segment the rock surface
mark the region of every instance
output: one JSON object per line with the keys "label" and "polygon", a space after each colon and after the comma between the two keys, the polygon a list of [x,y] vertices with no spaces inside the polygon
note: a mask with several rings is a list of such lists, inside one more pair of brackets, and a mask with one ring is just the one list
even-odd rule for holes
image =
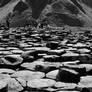
{"label": "rock surface", "polygon": [[[17,28],[12,28],[6,31],[7,30],[1,29],[4,31],[0,31],[1,37],[0,46],[0,83],[5,83],[5,86],[0,84],[1,89],[0,90],[6,90],[1,92],[6,92],[8,86],[8,92],[14,92],[12,91],[19,92],[31,92],[29,91],[36,92],[84,92],[84,90],[87,90],[87,92],[91,92],[92,78],[92,37],[92,33],[90,32],[84,31],[84,33],[81,29],[77,29],[77,31],[74,31],[71,27],[68,31],[68,29],[64,27],[51,27],[42,29],[29,27],[21,27]],[[44,39],[44,34],[46,35],[50,35],[49,39]],[[20,37],[16,39],[16,34],[20,35]],[[10,34],[7,38],[6,33]],[[52,42],[55,46],[55,49],[52,44]],[[13,33],[13,37],[11,37],[12,32]],[[30,29],[34,30],[32,31],[28,30]],[[31,32],[30,36],[29,32]],[[37,39],[40,38],[41,40]],[[50,43],[49,44],[49,45],[46,44]],[[5,40],[8,39],[7,41]]]}
{"label": "rock surface", "polygon": [[84,26],[89,27],[87,26],[92,26],[92,12],[91,14],[92,8],[92,1],[90,0],[89,1],[83,0],[65,0],[67,1],[63,0],[42,0],[44,1],[38,0],[20,0],[22,1],[18,0],[13,1],[11,0],[1,0],[0,7],[0,12],[1,16],[0,17],[0,22],[5,23],[7,18],[7,21],[9,17],[10,25],[11,26],[15,27],[18,26],[24,26],[30,24],[35,25],[36,27],[37,23],[36,20],[39,21],[41,21],[42,25],[45,25],[47,23],[53,26],[60,26],[60,27],[64,25],[73,26],[80,26],[78,27]]}

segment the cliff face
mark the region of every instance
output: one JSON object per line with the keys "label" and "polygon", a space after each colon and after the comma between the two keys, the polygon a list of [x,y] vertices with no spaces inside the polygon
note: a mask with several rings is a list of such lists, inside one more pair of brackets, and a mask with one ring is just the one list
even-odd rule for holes
{"label": "cliff face", "polygon": [[42,21],[47,20],[50,25],[59,26],[67,25],[72,26],[92,26],[92,0],[14,0],[16,1],[12,0],[0,0],[0,6],[2,3],[2,7],[0,7],[0,21],[4,19],[5,20],[7,15],[11,12],[11,16],[12,15],[10,19],[11,26],[18,26],[18,23],[21,27],[21,23],[23,25],[27,23],[25,22],[29,23],[29,21],[30,21],[34,18],[36,20]]}
{"label": "cliff face", "polygon": [[[43,15],[41,15],[41,19],[42,19],[46,18],[51,25],[52,22],[52,25],[61,26],[63,25],[61,24],[65,25],[74,26],[92,26],[92,12],[91,14],[92,9],[89,5],[85,3],[81,0],[59,0],[55,1],[50,5],[52,9],[49,13],[45,13],[45,15],[43,12]],[[42,11],[44,12],[44,10]],[[42,16],[44,15],[44,17]],[[49,9],[48,10],[49,12]]]}
{"label": "cliff face", "polygon": [[25,1],[29,3],[28,4],[32,9],[32,17],[36,19],[38,18],[42,11],[46,6],[47,5],[49,0],[27,0]]}
{"label": "cliff face", "polygon": [[4,6],[12,0],[0,0],[0,7],[3,7]]}

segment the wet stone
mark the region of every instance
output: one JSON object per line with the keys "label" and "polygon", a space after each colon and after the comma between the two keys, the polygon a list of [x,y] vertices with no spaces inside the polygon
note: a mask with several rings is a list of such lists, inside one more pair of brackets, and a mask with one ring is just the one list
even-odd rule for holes
{"label": "wet stone", "polygon": [[17,71],[13,71],[15,70],[9,69],[1,68],[0,70],[0,74],[12,74],[16,72]]}
{"label": "wet stone", "polygon": [[18,48],[14,47],[7,47],[6,50],[18,50]]}
{"label": "wet stone", "polygon": [[80,81],[80,77],[79,73],[73,70],[74,69],[61,68],[59,71],[59,72],[56,78],[57,78],[58,81],[69,83],[78,83]]}
{"label": "wet stone", "polygon": [[1,47],[0,46],[0,51],[3,51],[4,50],[5,52],[5,48]]}
{"label": "wet stone", "polygon": [[8,88],[7,83],[1,80],[0,81],[0,92],[8,92]]}
{"label": "wet stone", "polygon": [[21,50],[12,50],[10,51],[14,54],[22,54],[24,52]]}
{"label": "wet stone", "polygon": [[10,75],[8,74],[0,74],[0,79],[1,81],[5,79],[10,78]]}
{"label": "wet stone", "polygon": [[9,66],[19,65],[21,62],[22,64],[23,58],[20,57],[20,55],[7,55],[3,58],[1,58],[5,65],[11,65]]}
{"label": "wet stone", "polygon": [[59,49],[61,50],[50,50],[48,51],[48,55],[61,55],[65,53],[65,50],[63,49]]}
{"label": "wet stone", "polygon": [[86,54],[92,52],[88,49],[84,49],[86,48],[82,49],[79,49],[78,52],[84,54]]}
{"label": "wet stone", "polygon": [[[38,70],[37,66],[41,66],[44,67],[44,62],[43,61],[45,60],[41,59],[36,61],[35,61],[31,63],[27,63],[29,62],[21,64],[21,67],[31,70],[33,70],[37,69]],[[40,71],[44,68],[40,68],[39,71]]]}
{"label": "wet stone", "polygon": [[27,51],[23,53],[21,54],[23,55],[21,55],[24,59],[30,57],[28,56],[33,56],[37,53],[36,52],[35,50],[29,50],[31,51]]}
{"label": "wet stone", "polygon": [[22,91],[23,89],[23,87],[21,85],[16,79],[12,78],[9,78],[2,80],[8,84],[8,90],[13,91]]}
{"label": "wet stone", "polygon": [[48,72],[46,75],[47,78],[56,79],[56,77],[58,74],[59,70],[55,70]]}
{"label": "wet stone", "polygon": [[77,84],[73,83],[68,83],[60,82],[56,82],[55,87],[65,89],[72,89],[72,90],[76,88],[77,86]]}
{"label": "wet stone", "polygon": [[82,43],[78,43],[76,44],[72,47],[82,48],[86,47],[86,45]]}
{"label": "wet stone", "polygon": [[86,74],[88,75],[92,75],[92,64],[80,64],[80,66],[86,69]]}
{"label": "wet stone", "polygon": [[66,51],[70,51],[77,52],[77,48],[69,47],[70,48],[66,49]]}
{"label": "wet stone", "polygon": [[[4,31],[3,33],[1,29],[0,32],[1,32],[0,37],[0,81],[4,81],[7,84],[8,88],[8,92],[91,92],[92,90],[92,82],[91,84],[92,77],[91,79],[92,71],[92,44],[91,35],[92,33],[88,34],[89,33],[86,34],[82,31],[78,33],[77,32],[81,30],[81,27],[78,31],[74,32],[76,28],[60,27],[61,28],[55,27],[50,27],[41,29],[39,28],[26,27],[12,28],[8,30],[2,30]],[[7,92],[6,90],[2,90],[2,88],[1,87],[0,92]],[[5,85],[4,89],[7,89]]]}
{"label": "wet stone", "polygon": [[45,45],[49,48],[54,49],[58,49],[56,48],[60,45],[57,45],[60,43],[56,42],[53,41],[48,43]]}
{"label": "wet stone", "polygon": [[27,85],[25,84],[27,84],[25,80],[21,78],[16,78],[16,80],[23,86],[21,87],[26,87]]}
{"label": "wet stone", "polygon": [[46,76],[45,75],[43,72],[35,72],[27,70],[23,70],[21,71],[15,72],[15,73],[11,75],[11,77],[18,78],[20,78],[26,81],[32,80],[35,79],[40,79]]}
{"label": "wet stone", "polygon": [[80,76],[86,75],[86,68],[81,65],[71,65],[67,64],[63,66],[62,67],[75,70],[75,71],[79,73]]}
{"label": "wet stone", "polygon": [[76,61],[72,61],[62,62],[62,65],[66,66],[67,65],[76,65],[80,63],[80,61],[78,60],[74,60]]}
{"label": "wet stone", "polygon": [[53,88],[49,87],[48,88],[44,88],[44,92],[56,92],[58,89],[51,87]]}
{"label": "wet stone", "polygon": [[2,54],[5,55],[12,55],[13,53],[9,51],[2,51]]}
{"label": "wet stone", "polygon": [[[39,88],[37,89],[42,88],[51,87],[55,85],[56,82],[54,80],[48,79],[35,79],[31,81],[28,81],[27,86],[31,88]],[[39,84],[39,85],[38,86],[38,84]]]}
{"label": "wet stone", "polygon": [[60,57],[57,55],[47,55],[42,57],[46,60],[44,61],[53,62],[59,62],[60,61]]}
{"label": "wet stone", "polygon": [[91,55],[87,54],[80,54],[79,58],[80,62],[80,63],[85,64],[92,64],[91,59],[92,58]]}
{"label": "wet stone", "polygon": [[80,82],[78,83],[78,87],[83,88],[92,88],[92,76],[84,76],[80,78]]}
{"label": "wet stone", "polygon": [[74,53],[70,51],[66,53],[61,56],[62,58],[62,60],[67,61],[73,61],[78,60],[79,56],[79,54],[78,53]]}

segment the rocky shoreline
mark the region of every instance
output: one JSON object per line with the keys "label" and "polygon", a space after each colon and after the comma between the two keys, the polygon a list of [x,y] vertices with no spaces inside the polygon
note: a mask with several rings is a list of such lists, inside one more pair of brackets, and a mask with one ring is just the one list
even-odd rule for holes
{"label": "rocky shoreline", "polygon": [[91,92],[92,90],[92,35],[91,31],[86,31],[84,32],[79,30],[79,32],[74,32],[65,28],[53,28],[39,29],[28,27],[21,27],[19,28],[11,28],[7,31],[3,30],[0,30],[0,68],[0,91],[3,92]]}

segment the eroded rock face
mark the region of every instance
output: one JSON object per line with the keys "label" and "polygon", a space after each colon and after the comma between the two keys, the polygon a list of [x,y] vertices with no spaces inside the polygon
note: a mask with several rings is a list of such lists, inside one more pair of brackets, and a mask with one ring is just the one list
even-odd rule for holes
{"label": "eroded rock face", "polygon": [[11,1],[12,0],[0,0],[0,7],[2,7]]}
{"label": "eroded rock face", "polygon": [[49,0],[26,0],[32,8],[32,17],[36,19],[38,18],[42,11],[48,3]]}
{"label": "eroded rock face", "polygon": [[[80,0],[65,0],[67,1],[63,0],[60,0],[56,1],[50,5],[52,9],[51,9],[47,7],[45,8],[43,12],[47,10],[46,9],[51,12],[47,12],[47,15],[45,12],[45,16],[43,13],[41,17],[42,19],[47,18],[47,22],[48,20],[49,24],[59,26],[65,25],[74,26],[86,26],[91,25],[88,23],[90,22],[91,24],[92,22],[90,20],[91,18],[90,14],[92,13],[87,14],[88,10],[86,10],[85,7],[88,9],[89,8],[87,5],[87,8],[85,3],[84,5],[84,3],[79,1]],[[86,21],[90,21],[89,22],[88,22]]]}
{"label": "eroded rock face", "polygon": [[[53,26],[61,26],[65,25],[74,26],[92,26],[92,12],[91,14],[92,9],[91,0],[88,1],[84,0],[65,0],[67,1],[63,0],[20,0],[22,1],[15,0],[13,3],[12,1],[8,2],[8,3],[7,7],[2,7],[3,11],[2,11],[0,11],[4,16],[0,16],[0,17],[5,18],[12,10],[16,10],[16,13],[15,11],[11,12],[14,13],[11,15],[13,15],[10,22],[11,26],[23,26],[29,23],[31,24],[33,20],[32,18],[36,19],[34,20],[39,20],[43,23],[47,21],[47,23]],[[9,9],[10,10],[10,3],[12,7],[11,11],[9,11],[8,12],[8,7]],[[6,14],[5,12],[5,14],[2,12],[4,11],[9,13]],[[20,6],[20,8],[17,7]],[[25,8],[24,6],[25,4]],[[20,13],[21,11],[21,15]]]}

